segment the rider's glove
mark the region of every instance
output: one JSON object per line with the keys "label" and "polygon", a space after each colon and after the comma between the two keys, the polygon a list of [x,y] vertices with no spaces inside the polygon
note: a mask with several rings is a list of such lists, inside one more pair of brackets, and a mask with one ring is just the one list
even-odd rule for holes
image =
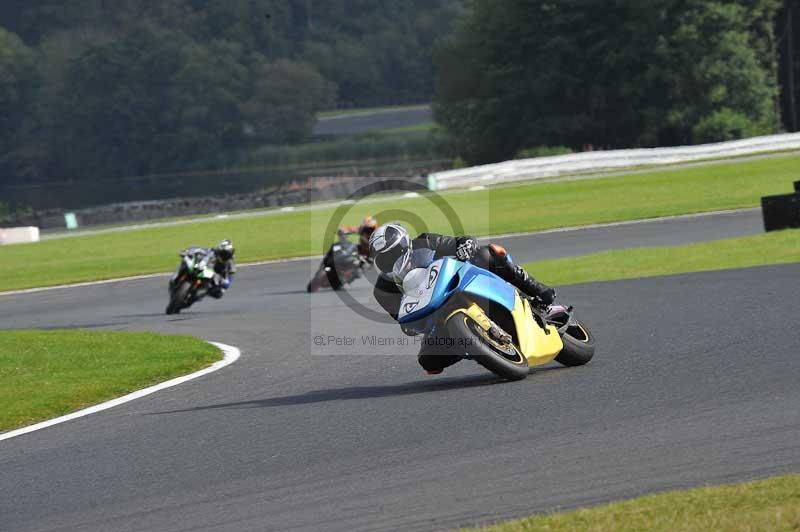
{"label": "rider's glove", "polygon": [[472,259],[475,255],[477,251],[477,242],[471,238],[467,238],[458,244],[455,255],[458,260],[466,262]]}

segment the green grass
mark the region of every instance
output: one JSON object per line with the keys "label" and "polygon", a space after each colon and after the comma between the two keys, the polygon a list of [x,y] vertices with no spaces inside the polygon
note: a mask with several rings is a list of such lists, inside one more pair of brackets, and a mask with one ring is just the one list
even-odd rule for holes
{"label": "green grass", "polygon": [[623,249],[581,256],[542,261],[526,264],[525,268],[542,281],[556,286],[588,282],[657,276],[693,272],[740,268],[800,262],[800,230],[788,230],[753,236],[698,243],[688,245]]}
{"label": "green grass", "polygon": [[[576,181],[497,187],[478,192],[456,191],[442,194],[442,198],[456,211],[465,232],[477,236],[647,218],[688,213],[758,206],[761,196],[789,192],[800,175],[800,156],[784,157]],[[243,219],[225,219],[212,222],[93,235],[22,245],[0,247],[0,291],[169,271],[177,265],[179,250],[190,245],[211,245],[224,238],[232,238],[237,246],[237,256],[240,262],[320,254],[325,230],[334,212],[333,207]],[[430,230],[448,233],[457,231],[426,197],[377,202],[363,202],[355,205],[343,222],[355,225],[365,213],[377,214],[379,220],[404,219],[403,210],[420,216],[415,230]]]}
{"label": "green grass", "polygon": [[418,132],[427,132],[431,131],[437,126],[432,122],[423,123],[407,126],[386,129],[378,130],[384,133],[389,134],[401,133]]}
{"label": "green grass", "polygon": [[707,487],[652,495],[612,504],[574,511],[534,517],[480,529],[486,532],[530,532],[534,531],[553,532],[637,532],[647,530],[678,532],[734,532],[771,532],[800,530],[800,475],[790,475],[756,482],[718,487]]}
{"label": "green grass", "polygon": [[150,385],[193,372],[221,359],[221,354],[217,348],[195,338],[144,333],[69,331],[27,331],[0,331],[0,432],[9,430],[58,416],[144,388]]}

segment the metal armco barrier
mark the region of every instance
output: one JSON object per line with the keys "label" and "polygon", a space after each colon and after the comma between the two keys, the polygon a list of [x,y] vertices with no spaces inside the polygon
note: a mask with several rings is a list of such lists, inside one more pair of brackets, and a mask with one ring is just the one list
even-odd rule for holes
{"label": "metal armco barrier", "polygon": [[764,226],[766,232],[790,228],[800,228],[800,193],[787,194],[763,197],[761,201]]}
{"label": "metal armco barrier", "polygon": [[766,152],[800,149],[800,133],[790,133],[711,144],[692,146],[587,152],[571,154],[510,161],[431,174],[430,188],[438,190],[484,186],[570,175],[628,168],[645,165],[671,164],[713,158],[722,158]]}

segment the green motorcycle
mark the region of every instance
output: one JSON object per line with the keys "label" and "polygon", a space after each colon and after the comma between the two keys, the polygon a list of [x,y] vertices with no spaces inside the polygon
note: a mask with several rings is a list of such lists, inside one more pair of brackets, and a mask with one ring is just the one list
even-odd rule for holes
{"label": "green motorcycle", "polygon": [[194,303],[203,297],[208,290],[213,284],[216,273],[214,269],[215,255],[202,248],[188,248],[180,253],[181,263],[177,271],[170,280],[169,287],[170,300],[166,310],[166,315],[178,314],[182,310],[188,308]]}

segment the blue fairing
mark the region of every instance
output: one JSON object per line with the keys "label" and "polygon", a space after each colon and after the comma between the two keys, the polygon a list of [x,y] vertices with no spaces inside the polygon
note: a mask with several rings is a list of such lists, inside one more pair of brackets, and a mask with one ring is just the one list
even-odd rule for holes
{"label": "blue fairing", "polygon": [[448,258],[444,258],[430,302],[425,306],[400,318],[400,323],[408,323],[422,320],[429,316],[444,305],[454,294],[463,293],[470,294],[499,304],[511,311],[515,303],[515,289],[496,275],[488,271],[471,264]]}
{"label": "blue fairing", "polygon": [[462,280],[459,286],[460,290],[466,293],[474,295],[501,305],[510,311],[515,307],[515,289],[501,278],[494,274],[488,271],[470,264],[466,264],[465,272],[462,273]]}

